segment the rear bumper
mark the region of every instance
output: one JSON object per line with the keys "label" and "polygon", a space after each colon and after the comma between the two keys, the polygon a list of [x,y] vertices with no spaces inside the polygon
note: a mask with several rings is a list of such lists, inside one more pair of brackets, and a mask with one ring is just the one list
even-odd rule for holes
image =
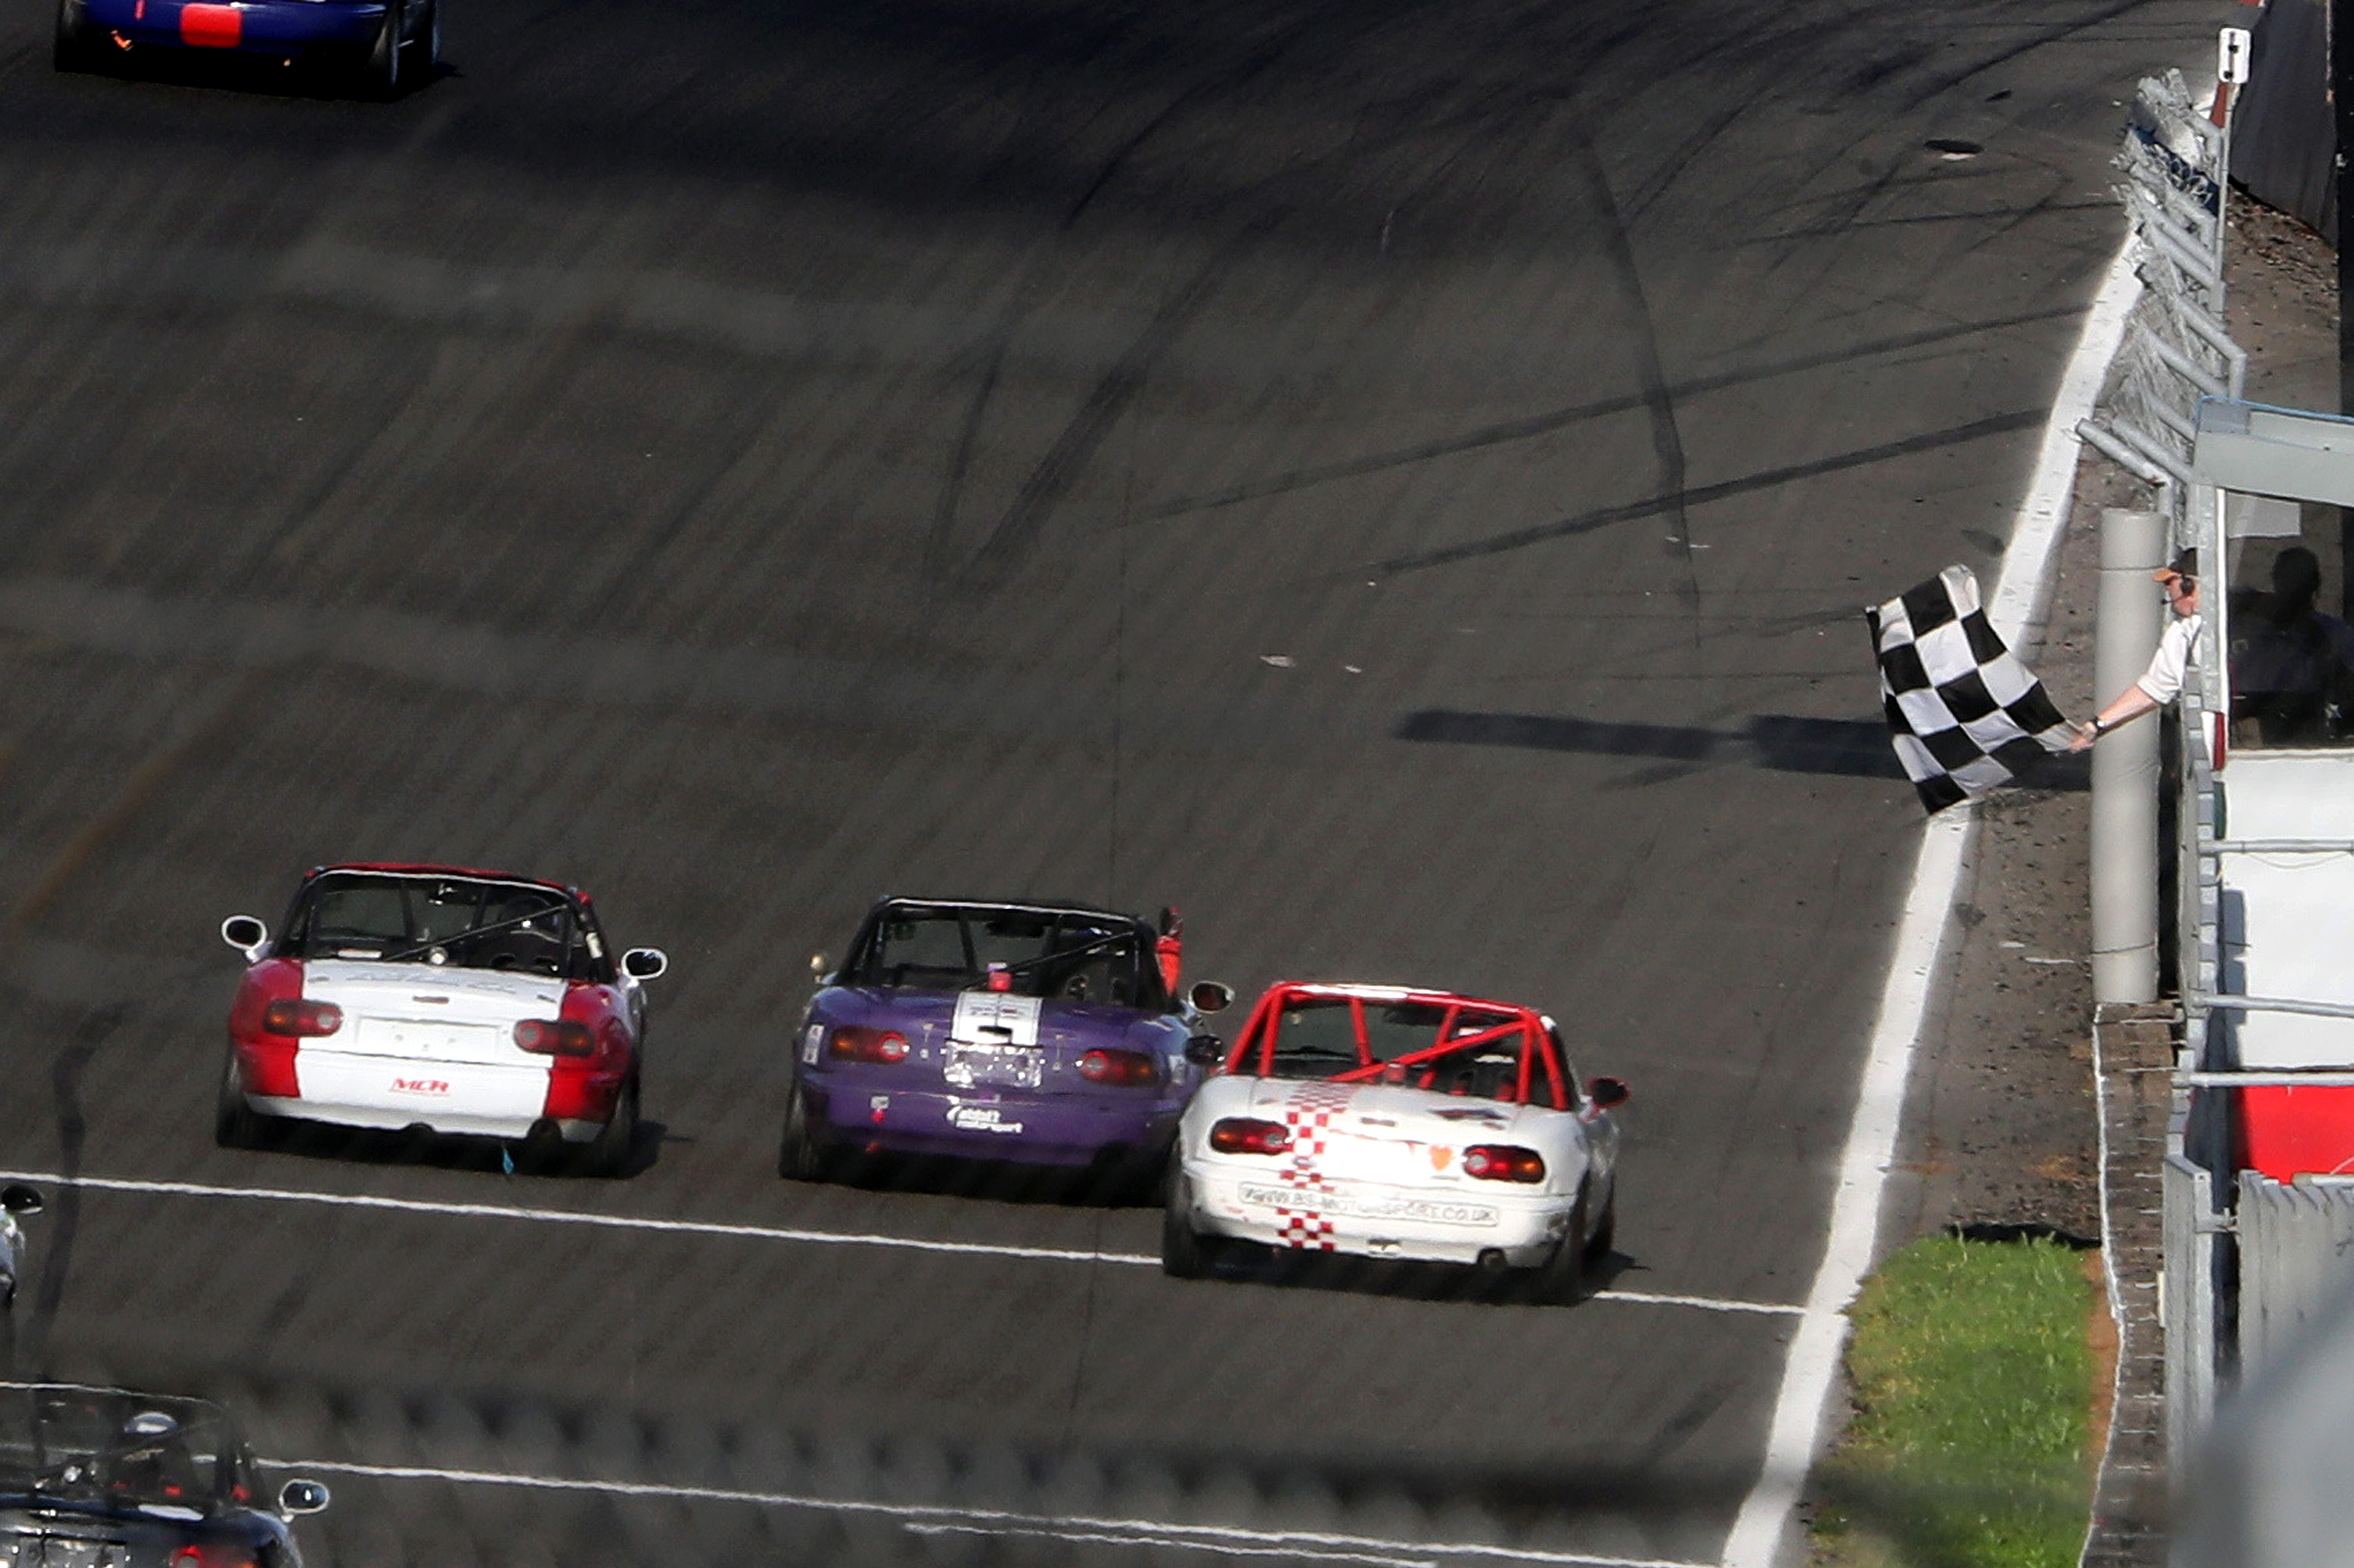
{"label": "rear bumper", "polygon": [[191,4],[186,0],[83,0],[90,26],[136,46],[205,48],[288,58],[317,52],[355,51],[371,47],[382,26],[387,5],[377,0],[234,0],[228,4]]}
{"label": "rear bumper", "polygon": [[604,1123],[567,1119],[498,1118],[446,1113],[430,1118],[402,1115],[380,1107],[323,1105],[308,1099],[248,1096],[249,1107],[259,1114],[360,1129],[395,1131],[423,1126],[437,1134],[462,1137],[484,1137],[508,1141],[523,1141],[552,1127],[562,1142],[573,1144],[591,1143],[604,1129]]}
{"label": "rear bumper", "polygon": [[1237,1170],[1188,1163],[1177,1198],[1197,1233],[1297,1250],[1335,1252],[1373,1257],[1470,1265],[1496,1250],[1511,1267],[1537,1267],[1552,1258],[1574,1222],[1575,1198],[1555,1194],[1477,1190],[1425,1190],[1330,1180],[1312,1189],[1288,1187],[1273,1169]]}
{"label": "rear bumper", "polygon": [[567,1142],[583,1142],[594,1138],[603,1124],[597,1120],[547,1118],[551,1072],[541,1066],[426,1061],[313,1049],[303,1049],[295,1059],[296,1093],[290,1096],[247,1095],[249,1107],[259,1113],[361,1128],[398,1129],[422,1126],[439,1133],[519,1139],[552,1124]]}
{"label": "rear bumper", "polygon": [[810,1082],[804,1086],[813,1116],[822,1121],[828,1137],[836,1143],[875,1150],[1063,1166],[1087,1166],[1115,1148],[1142,1152],[1165,1147],[1173,1135],[1182,1107],[1151,1101],[1071,1096],[1028,1097],[950,1093],[940,1089],[885,1092]]}

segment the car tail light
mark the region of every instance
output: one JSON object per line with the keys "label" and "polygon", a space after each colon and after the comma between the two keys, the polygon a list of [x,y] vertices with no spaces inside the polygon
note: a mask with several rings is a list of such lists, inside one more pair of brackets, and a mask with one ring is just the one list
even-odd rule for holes
{"label": "car tail light", "polygon": [[1466,1174],[1477,1179],[1532,1183],[1543,1181],[1546,1172],[1543,1157],[1535,1150],[1517,1146],[1479,1145],[1467,1149],[1462,1159],[1462,1168]]}
{"label": "car tail light", "polygon": [[265,1033],[301,1037],[316,1037],[333,1034],[340,1029],[343,1020],[342,1009],[330,1002],[295,999],[280,999],[269,1002],[263,1012],[261,1025]]}
{"label": "car tail light", "polygon": [[1124,1050],[1097,1048],[1087,1051],[1078,1058],[1077,1068],[1082,1076],[1092,1083],[1115,1086],[1153,1086],[1161,1082],[1161,1072],[1157,1061],[1150,1054]]}
{"label": "car tail light", "polygon": [[907,1039],[896,1032],[860,1026],[840,1026],[833,1031],[829,1046],[830,1054],[837,1058],[882,1065],[896,1065],[906,1060],[911,1051]]}
{"label": "car tail light", "polygon": [[514,1024],[513,1034],[514,1044],[524,1051],[534,1054],[564,1056],[588,1056],[594,1053],[594,1036],[586,1023],[571,1020],[523,1020]]}
{"label": "car tail light", "polygon": [[184,1544],[175,1551],[169,1560],[170,1568],[254,1568],[255,1559],[250,1548],[233,1542],[209,1542]]}
{"label": "car tail light", "polygon": [[1222,1119],[1212,1126],[1209,1137],[1210,1147],[1217,1152],[1273,1155],[1284,1152],[1290,1147],[1291,1136],[1288,1128],[1281,1123],[1255,1118],[1232,1118]]}

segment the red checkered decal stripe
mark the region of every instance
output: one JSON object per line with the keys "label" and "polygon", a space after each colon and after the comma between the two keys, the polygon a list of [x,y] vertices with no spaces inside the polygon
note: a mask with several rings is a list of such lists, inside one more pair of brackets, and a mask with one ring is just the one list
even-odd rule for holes
{"label": "red checkered decal stripe", "polygon": [[1284,1121],[1290,1134],[1290,1159],[1279,1174],[1281,1180],[1299,1192],[1303,1200],[1299,1209],[1278,1208],[1279,1241],[1295,1249],[1335,1250],[1334,1224],[1313,1202],[1314,1195],[1334,1191],[1319,1170],[1319,1162],[1326,1152],[1331,1119],[1354,1097],[1352,1086],[1312,1080],[1298,1086],[1284,1108]]}

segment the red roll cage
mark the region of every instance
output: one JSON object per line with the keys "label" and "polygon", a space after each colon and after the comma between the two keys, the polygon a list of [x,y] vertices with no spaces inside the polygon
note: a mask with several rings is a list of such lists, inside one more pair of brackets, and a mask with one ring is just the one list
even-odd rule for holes
{"label": "red roll cage", "polygon": [[[1551,1030],[1541,1014],[1526,1007],[1443,991],[1415,988],[1340,983],[1278,982],[1260,998],[1218,1070],[1224,1074],[1271,1076],[1280,1022],[1286,1010],[1298,1002],[1347,1003],[1359,1065],[1326,1076],[1331,1082],[1414,1081],[1414,1067],[1435,1070],[1440,1060],[1518,1037],[1522,1045],[1511,1099],[1528,1104],[1535,1065],[1540,1063],[1555,1108],[1569,1109],[1576,1104]],[[1378,1060],[1373,1054],[1365,1011],[1368,1004],[1388,1007],[1409,1005],[1437,1010],[1439,1015],[1431,1044]]]}

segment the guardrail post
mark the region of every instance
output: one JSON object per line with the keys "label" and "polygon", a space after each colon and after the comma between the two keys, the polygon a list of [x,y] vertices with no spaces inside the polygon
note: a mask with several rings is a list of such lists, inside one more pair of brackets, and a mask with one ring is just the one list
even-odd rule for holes
{"label": "guardrail post", "polygon": [[2217,1340],[2211,1184],[2210,1173],[2178,1153],[2166,1155],[2162,1181],[2164,1241],[2159,1307],[2164,1329],[2167,1444],[2173,1480],[2179,1489],[2186,1477],[2185,1467],[2198,1436],[2207,1428],[2213,1410]]}

